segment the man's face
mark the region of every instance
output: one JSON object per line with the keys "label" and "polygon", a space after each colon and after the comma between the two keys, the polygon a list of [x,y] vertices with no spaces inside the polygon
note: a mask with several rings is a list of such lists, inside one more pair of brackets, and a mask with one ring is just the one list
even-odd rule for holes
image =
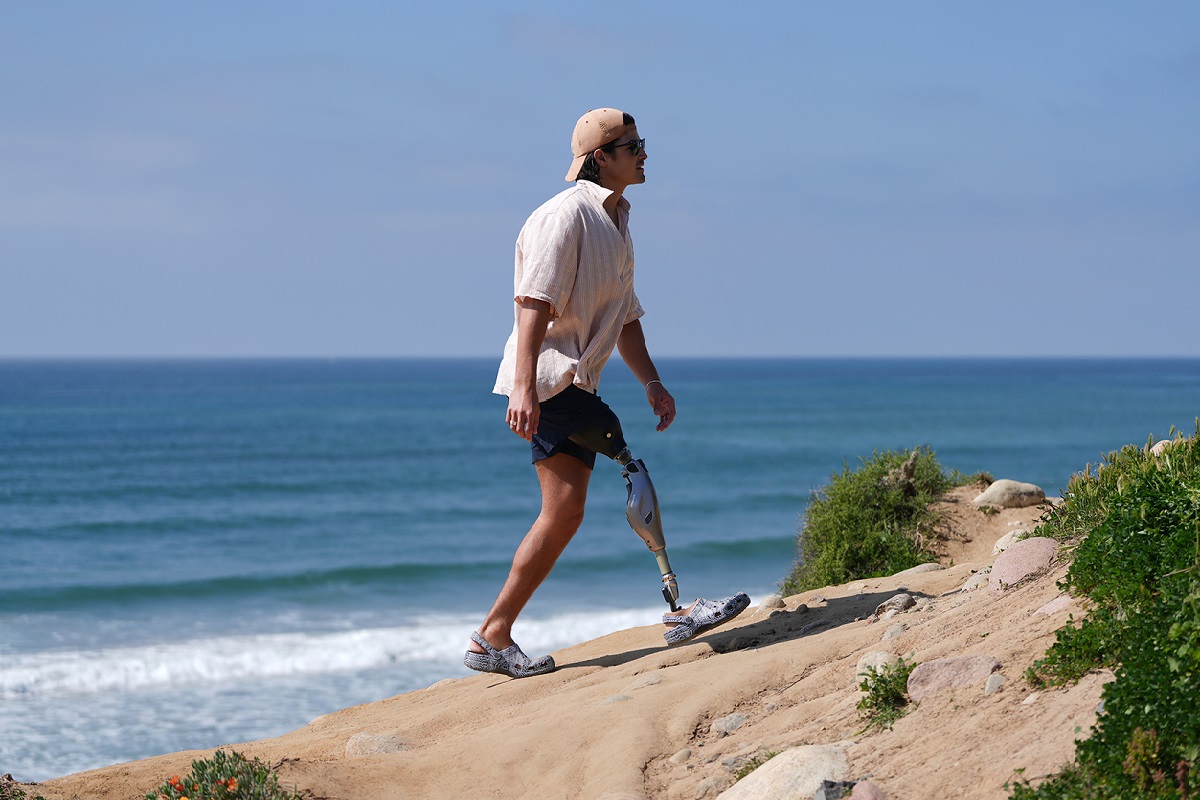
{"label": "man's face", "polygon": [[[610,181],[615,184],[626,186],[646,182],[644,164],[647,158],[647,154],[644,148],[644,143],[635,128],[622,136],[612,145],[608,146],[602,151],[605,157],[605,163],[601,164],[603,178],[606,184]],[[638,152],[634,154],[635,148]]]}

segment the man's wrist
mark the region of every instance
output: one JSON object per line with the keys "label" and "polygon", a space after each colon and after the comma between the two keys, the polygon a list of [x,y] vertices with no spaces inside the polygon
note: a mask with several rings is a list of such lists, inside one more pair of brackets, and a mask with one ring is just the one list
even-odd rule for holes
{"label": "man's wrist", "polygon": [[656,379],[652,379],[644,384],[644,389],[648,391],[650,386],[653,384],[657,384],[665,389],[665,387],[661,380]]}

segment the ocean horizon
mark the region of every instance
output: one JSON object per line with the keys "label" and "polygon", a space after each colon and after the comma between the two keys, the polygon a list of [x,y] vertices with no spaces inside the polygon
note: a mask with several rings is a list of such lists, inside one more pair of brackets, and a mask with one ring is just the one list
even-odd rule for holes
{"label": "ocean horizon", "polygon": [[[28,782],[167,752],[267,738],[301,727],[319,715],[469,674],[460,661],[467,637],[495,597],[517,543],[537,513],[539,497],[527,445],[505,429],[504,398],[490,394],[499,358],[287,358],[124,358],[0,359],[0,745],[0,770]],[[668,548],[684,597],[771,593],[791,568],[797,531],[809,497],[835,474],[878,451],[929,445],[946,469],[1033,482],[1057,496],[1075,474],[1122,446],[1194,431],[1200,408],[1200,358],[862,358],[656,358],[662,377],[680,405],[676,424],[660,434],[638,383],[615,358],[605,371],[600,392],[620,417],[634,456],[645,460],[660,497]],[[624,484],[615,463],[597,462],[584,525],[514,630],[527,652],[545,652],[622,628],[655,623],[663,608],[656,565],[624,519]]]}

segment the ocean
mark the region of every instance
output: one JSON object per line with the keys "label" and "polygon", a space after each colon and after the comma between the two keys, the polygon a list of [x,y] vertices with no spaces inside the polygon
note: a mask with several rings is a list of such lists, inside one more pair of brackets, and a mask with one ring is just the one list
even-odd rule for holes
{"label": "ocean", "polygon": [[[497,360],[295,360],[0,361],[0,770],[28,782],[163,753],[272,737],[303,726],[319,715],[465,675],[461,654],[504,579],[513,551],[538,511],[537,484],[526,445],[504,427],[505,399],[490,394]],[[685,598],[748,592],[755,601],[774,590],[792,566],[798,525],[812,491],[874,451],[929,445],[946,468],[1029,481],[1059,495],[1072,475],[1123,445],[1195,430],[1200,408],[1200,360],[659,359],[660,372],[678,402],[678,420],[660,434],[640,387],[616,361],[605,372],[601,394],[619,415],[634,456],[644,459],[658,490],[670,556]],[[663,610],[655,561],[624,520],[624,482],[615,463],[599,460],[583,527],[517,625],[515,634],[528,653],[542,653],[618,629],[655,623]]]}

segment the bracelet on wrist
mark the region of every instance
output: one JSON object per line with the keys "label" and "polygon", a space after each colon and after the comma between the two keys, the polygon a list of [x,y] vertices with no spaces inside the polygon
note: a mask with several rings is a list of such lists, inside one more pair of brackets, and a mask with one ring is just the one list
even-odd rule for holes
{"label": "bracelet on wrist", "polygon": [[644,389],[648,389],[649,386],[656,383],[661,386],[665,387],[662,382],[662,380],[654,379],[649,381],[644,384]]}

